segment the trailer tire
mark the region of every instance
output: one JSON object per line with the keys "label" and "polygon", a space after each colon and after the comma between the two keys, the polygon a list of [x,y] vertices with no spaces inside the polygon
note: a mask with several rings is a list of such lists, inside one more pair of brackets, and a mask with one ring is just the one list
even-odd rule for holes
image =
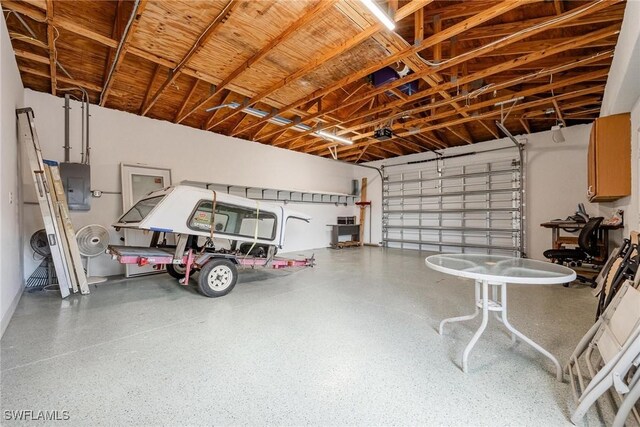
{"label": "trailer tire", "polygon": [[213,259],[207,263],[200,271],[198,279],[198,289],[204,296],[211,297],[217,297],[224,296],[232,290],[237,282],[238,274],[236,265],[232,262],[226,259]]}
{"label": "trailer tire", "polygon": [[186,265],[182,264],[178,265],[171,264],[167,264],[166,266],[166,270],[168,274],[177,279],[181,279],[185,277],[186,275]]}

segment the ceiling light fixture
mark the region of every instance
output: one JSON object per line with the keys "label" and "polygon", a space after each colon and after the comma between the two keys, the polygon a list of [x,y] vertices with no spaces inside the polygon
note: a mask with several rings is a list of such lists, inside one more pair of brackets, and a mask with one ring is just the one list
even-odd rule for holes
{"label": "ceiling light fixture", "polygon": [[556,143],[560,143],[565,142],[565,138],[561,130],[562,126],[563,127],[561,123],[557,123],[557,124],[551,127],[552,135],[552,140]]}
{"label": "ceiling light fixture", "polygon": [[361,1],[377,19],[383,23],[389,30],[395,30],[395,24],[391,18],[381,10],[379,6],[372,0],[361,0]]}
{"label": "ceiling light fixture", "polygon": [[316,135],[319,136],[326,138],[332,139],[347,145],[352,145],[353,143],[354,142],[348,139],[328,132],[321,130],[315,132]]}

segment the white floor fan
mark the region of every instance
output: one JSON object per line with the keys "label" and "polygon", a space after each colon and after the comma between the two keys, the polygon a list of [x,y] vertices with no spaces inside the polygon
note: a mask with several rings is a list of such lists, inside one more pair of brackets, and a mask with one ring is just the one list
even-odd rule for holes
{"label": "white floor fan", "polygon": [[105,282],[108,278],[97,276],[91,276],[90,267],[91,258],[98,256],[106,251],[109,243],[109,237],[107,229],[101,225],[93,224],[81,228],[76,234],[76,238],[78,245],[80,254],[86,258],[86,272],[88,284],[95,284]]}

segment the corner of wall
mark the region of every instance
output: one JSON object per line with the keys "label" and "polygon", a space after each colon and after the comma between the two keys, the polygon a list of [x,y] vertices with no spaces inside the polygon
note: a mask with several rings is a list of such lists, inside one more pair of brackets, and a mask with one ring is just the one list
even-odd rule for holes
{"label": "corner of wall", "polygon": [[22,189],[20,183],[20,156],[15,109],[24,106],[24,89],[15,56],[9,36],[4,16],[0,21],[0,130],[2,143],[0,149],[0,161],[2,173],[2,179],[0,183],[0,242],[0,270],[2,274],[0,278],[0,334],[3,334],[15,310],[24,288],[22,250]]}

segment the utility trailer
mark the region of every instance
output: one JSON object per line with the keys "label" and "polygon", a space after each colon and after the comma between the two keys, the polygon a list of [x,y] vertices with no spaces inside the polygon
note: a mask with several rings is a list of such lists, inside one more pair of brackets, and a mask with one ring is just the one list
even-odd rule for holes
{"label": "utility trailer", "polygon": [[[279,205],[266,203],[200,188],[178,185],[150,193],[138,202],[113,225],[116,229],[129,228],[143,230],[154,233],[149,247],[120,246],[110,245],[105,251],[122,264],[129,264],[166,266],[167,272],[186,286],[192,273],[199,273],[197,282],[200,292],[207,297],[217,297],[225,295],[231,291],[237,282],[238,269],[257,268],[279,269],[297,267],[313,267],[315,258],[291,259],[276,257],[277,249],[283,246],[286,225],[289,218],[309,222],[311,218],[304,214],[291,211]],[[175,244],[168,243],[173,236]]]}

